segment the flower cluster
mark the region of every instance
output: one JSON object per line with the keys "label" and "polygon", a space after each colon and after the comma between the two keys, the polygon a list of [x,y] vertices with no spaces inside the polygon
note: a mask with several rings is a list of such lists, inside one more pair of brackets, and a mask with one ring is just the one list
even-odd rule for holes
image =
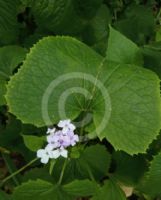
{"label": "flower cluster", "polygon": [[49,159],[56,159],[61,156],[67,158],[68,154],[68,152],[66,148],[70,146],[74,146],[79,140],[79,139],[78,135],[74,134],[75,127],[68,118],[67,120],[62,120],[58,123],[57,127],[58,126],[60,130],[58,130],[55,128],[48,128],[47,133],[47,142],[48,142],[47,146],[43,149],[39,149],[37,152],[37,157],[40,158],[41,158],[41,162],[45,164],[48,163]]}

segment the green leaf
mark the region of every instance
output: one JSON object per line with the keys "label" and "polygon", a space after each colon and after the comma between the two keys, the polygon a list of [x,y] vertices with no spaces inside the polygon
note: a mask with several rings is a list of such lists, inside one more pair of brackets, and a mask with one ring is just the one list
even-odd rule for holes
{"label": "green leaf", "polygon": [[93,200],[101,200],[105,198],[106,196],[106,200],[126,200],[126,198],[125,194],[117,184],[117,182],[116,184],[113,180],[109,180],[107,181],[106,181],[103,187],[99,189],[92,199]]}
{"label": "green leaf", "polygon": [[63,199],[69,200],[73,200],[73,198],[62,190],[60,186],[56,185],[53,185],[53,184],[46,181],[44,181],[39,179],[35,181],[29,181],[19,186],[14,190],[13,197],[16,200],[23,200],[21,199],[28,200],[38,199],[41,200],[53,200],[51,199],[58,200],[65,200]]}
{"label": "green leaf", "polygon": [[145,158],[144,159],[143,155],[137,155],[131,156],[125,153],[120,151],[121,152],[115,152],[113,156],[113,159],[116,165],[116,169],[113,175],[114,175],[115,178],[126,185],[130,185],[132,186],[137,185],[143,176],[146,170],[147,170],[147,166]]}
{"label": "green leaf", "polygon": [[113,61],[120,63],[131,64],[142,65],[143,63],[142,55],[140,50],[135,43],[134,43],[127,38],[123,35],[114,29],[110,26],[109,38],[108,40],[107,55],[107,59]]}
{"label": "green leaf", "polygon": [[48,37],[41,40],[32,48],[19,72],[10,80],[6,97],[10,112],[14,114],[25,123],[33,124],[40,127],[47,125],[51,125],[58,122],[58,120],[65,118],[75,119],[83,112],[92,118],[96,128],[95,132],[100,139],[105,138],[113,145],[115,149],[123,150],[130,154],[144,153],[151,142],[159,133],[161,125],[160,79],[152,72],[143,68],[133,65],[119,64],[107,61],[84,44],[70,37]]}
{"label": "green leaf", "polygon": [[[89,177],[89,173],[91,172],[96,179],[100,179],[104,176],[105,176],[109,169],[110,165],[111,158],[109,153],[107,151],[105,147],[101,145],[97,144],[98,145],[92,145],[89,147],[85,148],[85,149],[82,153],[79,159],[77,160],[79,168],[77,169],[80,169],[80,173],[85,176]],[[100,156],[95,156],[98,155]]]}
{"label": "green leaf", "polygon": [[1,75],[5,78],[9,78],[9,76],[11,76],[14,70],[18,65],[18,64],[22,63],[22,62],[24,59],[26,55],[27,51],[27,50],[21,47],[17,46],[5,46],[0,48],[0,75]]}
{"label": "green leaf", "polygon": [[140,45],[142,45],[146,43],[154,34],[155,24],[155,20],[152,8],[145,5],[139,5],[131,4],[131,6],[127,6],[124,13],[122,15],[116,22],[114,26],[116,27],[116,29],[125,35],[134,42]]}
{"label": "green leaf", "polygon": [[24,44],[22,44],[26,47],[25,48],[29,49],[36,43],[41,39],[44,37],[48,36],[46,35],[48,34],[44,33],[35,32],[35,33],[29,36],[24,40]]}
{"label": "green leaf", "polygon": [[[145,151],[154,138],[159,134],[160,128],[161,126],[159,121],[161,112],[160,102],[159,87],[159,80],[157,76],[150,71],[146,70],[142,68],[131,65],[119,64],[120,65],[115,64],[115,69],[108,63],[108,72],[103,74],[109,74],[111,70],[112,75],[107,79],[105,85],[107,85],[109,94],[111,99],[112,109],[111,115],[108,123],[106,129],[101,132],[102,133],[98,132],[98,128],[96,128],[97,135],[101,138],[106,137],[109,142],[113,145],[116,150],[123,150],[130,154],[145,153]],[[95,112],[94,118],[95,126],[99,127],[102,121],[102,117],[105,112],[102,109],[106,107],[102,104],[99,104],[102,99],[98,99],[101,97],[97,97],[95,102],[96,108],[93,110],[99,110],[99,112]],[[149,114],[153,112],[153,115]],[[150,131],[154,128],[154,131]]]}
{"label": "green leaf", "polygon": [[26,50],[18,46],[5,46],[0,48],[0,105],[5,105],[6,103],[5,97],[4,97],[6,93],[6,87],[7,81],[12,74],[14,69],[22,62],[25,57],[26,53]]}
{"label": "green leaf", "polygon": [[141,183],[138,187],[138,191],[139,190],[148,195],[154,198],[155,197],[161,197],[161,167],[161,153],[158,154],[158,155],[154,157],[154,158],[151,162],[151,164],[149,168],[149,170],[145,175],[144,179],[142,181],[142,185]]}
{"label": "green leaf", "polygon": [[0,135],[0,146],[7,149],[8,150],[12,152],[18,152],[22,155],[24,156],[26,163],[35,157],[35,153],[33,153],[26,148],[24,144],[23,140],[21,136],[21,129],[22,123],[14,117],[10,115],[8,115],[7,125],[6,125],[5,129],[1,130]]}
{"label": "green leaf", "polygon": [[86,44],[93,45],[95,44],[94,48],[98,47],[98,46],[102,41],[106,40],[106,42],[103,43],[104,47],[104,48],[99,50],[102,52],[106,50],[106,44],[108,35],[108,26],[111,20],[110,11],[107,6],[103,4],[98,10],[94,18],[91,19],[88,23],[88,24],[84,30],[82,34],[83,38],[83,42],[84,40]]}
{"label": "green leaf", "polygon": [[[66,37],[48,37],[43,39],[35,46],[31,49],[30,54],[28,54],[23,66],[15,76],[11,79],[9,86],[9,90],[13,92],[12,94],[8,94],[11,101],[9,105],[16,102],[15,108],[18,111],[14,112],[16,116],[26,123],[31,124],[38,126],[42,126],[46,125],[43,115],[41,107],[43,96],[45,94],[44,101],[48,95],[45,91],[47,92],[46,88],[47,89],[54,79],[57,79],[56,82],[61,76],[66,74],[68,80],[62,81],[60,83],[54,90],[55,96],[53,93],[49,99],[49,105],[47,110],[50,112],[49,116],[53,118],[51,122],[47,120],[48,126],[55,122],[56,124],[60,117],[59,112],[63,111],[63,108],[57,109],[59,96],[64,89],[73,87],[73,84],[79,87],[81,87],[83,83],[82,77],[78,79],[72,79],[75,77],[70,72],[80,72],[96,74],[97,72],[97,67],[92,67],[100,65],[101,57],[85,45],[76,40],[72,38]],[[82,110],[79,105],[79,101],[83,103],[84,99],[84,95],[81,94],[76,95],[69,91],[71,95],[66,105],[67,117],[71,119],[75,118],[80,114]],[[87,87],[93,88],[93,83],[88,83],[88,79],[86,82]],[[18,98],[21,98],[20,102],[17,104]],[[80,101],[75,97],[79,95]],[[17,95],[17,90],[19,90],[20,95]],[[47,68],[44,71],[44,66]],[[26,96],[29,97],[26,100]],[[84,74],[79,74],[81,76]],[[16,93],[13,91],[16,90]],[[16,84],[12,82],[16,82]],[[23,103],[21,104],[21,100]],[[62,118],[66,116],[62,116]]]}
{"label": "green leaf", "polygon": [[158,75],[161,79],[161,64],[160,60],[161,56],[161,40],[160,42],[156,42],[149,45],[145,45],[142,49],[142,51],[144,58],[144,66],[149,69],[150,69],[158,74]]}
{"label": "green leaf", "polygon": [[90,19],[95,16],[97,11],[103,2],[103,0],[76,0],[73,2],[77,13],[83,18],[88,19]]}
{"label": "green leaf", "polygon": [[67,184],[63,186],[63,188],[67,193],[77,197],[84,197],[94,195],[97,189],[98,189],[98,185],[94,182],[90,181],[86,179],[87,180],[76,180]]}
{"label": "green leaf", "polygon": [[46,127],[38,128],[35,126],[31,124],[22,124],[22,134],[27,135],[33,135],[40,136],[44,136],[44,133],[46,133]]}
{"label": "green leaf", "polygon": [[93,49],[102,55],[105,56],[107,47],[108,31],[108,27],[112,19],[111,15],[110,10],[107,6],[103,4],[98,10],[95,16],[92,20],[90,20],[89,24],[85,30],[83,36],[84,36],[83,41],[85,41],[86,44],[88,44],[92,45]]}
{"label": "green leaf", "polygon": [[31,150],[32,151],[37,151],[37,150],[42,148],[46,140],[46,137],[44,136],[40,137],[31,135],[22,135],[24,142],[27,148]]}
{"label": "green leaf", "polygon": [[[28,2],[28,6],[31,7],[31,10],[35,18],[36,23],[40,30],[45,30],[60,34],[68,34],[79,33],[84,27],[84,21],[80,19],[80,18],[76,13],[74,8],[73,1],[69,0],[64,0],[54,1],[44,0],[34,1],[32,0]],[[71,23],[72,20],[72,25]]]}
{"label": "green leaf", "polygon": [[5,129],[1,131],[0,136],[0,146],[1,146],[8,149],[13,151],[13,150],[17,149],[17,147],[21,144],[22,140],[21,142],[19,135],[20,137],[21,127],[21,123],[20,121],[15,119],[15,117],[9,116],[8,121],[8,123]]}
{"label": "green leaf", "polygon": [[151,161],[152,160],[154,155],[157,155],[161,150],[161,130],[160,132],[156,139],[154,140],[153,141],[149,146],[149,147],[147,151],[148,157]]}
{"label": "green leaf", "polygon": [[3,200],[14,200],[10,197],[12,196],[7,194],[1,190],[0,191],[0,199]]}
{"label": "green leaf", "polygon": [[51,176],[50,175],[48,169],[45,167],[41,168],[33,168],[25,172],[22,177],[21,181],[24,182],[28,182],[26,181],[32,180],[36,181],[38,179],[42,179],[43,181],[47,181],[53,183],[54,181],[53,177]]}
{"label": "green leaf", "polygon": [[19,30],[19,25],[17,21],[17,18],[19,2],[18,0],[13,1],[11,0],[7,0],[3,1],[0,1],[0,44],[4,44],[2,45],[14,43],[18,40],[17,39]]}

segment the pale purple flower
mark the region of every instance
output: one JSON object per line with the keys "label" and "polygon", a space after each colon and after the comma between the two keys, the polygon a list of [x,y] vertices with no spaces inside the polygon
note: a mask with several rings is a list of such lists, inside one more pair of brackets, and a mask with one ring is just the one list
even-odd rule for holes
{"label": "pale purple flower", "polygon": [[77,134],[73,134],[75,133],[72,131],[68,131],[67,134],[69,138],[70,142],[70,145],[73,146],[78,142],[79,142],[79,138]]}
{"label": "pale purple flower", "polygon": [[70,119],[66,119],[68,120],[62,120],[58,123],[58,127],[62,128],[62,131],[64,134],[68,132],[69,131],[74,131],[76,127],[72,124]]}
{"label": "pale purple flower", "polygon": [[65,158],[67,158],[68,154],[68,150],[66,148],[70,146],[74,146],[79,140],[79,139],[78,135],[74,134],[75,127],[71,122],[71,121],[67,119],[68,120],[62,120],[58,123],[58,127],[63,129],[59,130],[56,130],[56,128],[48,128],[47,131],[47,142],[48,142],[47,146],[43,149],[39,149],[37,152],[37,157],[40,158],[41,158],[41,162],[45,164],[48,163],[49,159],[56,159],[61,156]]}
{"label": "pale purple flower", "polygon": [[48,136],[47,135],[47,139],[48,143],[52,146],[53,144],[53,148],[65,148],[69,146],[70,146],[71,140],[70,142],[70,137],[67,135],[62,133],[64,132],[61,131],[56,131],[58,132],[54,132],[56,133]]}
{"label": "pale purple flower", "polygon": [[51,143],[53,142],[49,143],[48,142],[47,147],[52,149],[52,150],[60,147],[56,144],[58,143]]}

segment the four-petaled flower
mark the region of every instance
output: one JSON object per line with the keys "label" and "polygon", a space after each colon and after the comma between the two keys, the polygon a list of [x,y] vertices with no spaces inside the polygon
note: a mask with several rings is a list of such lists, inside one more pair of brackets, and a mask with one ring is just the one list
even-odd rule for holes
{"label": "four-petaled flower", "polygon": [[51,148],[47,146],[47,147],[44,148],[46,149],[39,149],[37,152],[37,157],[40,158],[41,158],[41,162],[45,164],[48,163],[50,157],[51,159],[54,158],[53,155],[52,149]]}
{"label": "four-petaled flower", "polygon": [[70,146],[70,138],[67,134],[63,134],[63,133],[62,131],[59,131],[55,132],[55,134],[49,135],[47,138],[47,140],[51,147],[53,144],[53,148],[64,148]]}

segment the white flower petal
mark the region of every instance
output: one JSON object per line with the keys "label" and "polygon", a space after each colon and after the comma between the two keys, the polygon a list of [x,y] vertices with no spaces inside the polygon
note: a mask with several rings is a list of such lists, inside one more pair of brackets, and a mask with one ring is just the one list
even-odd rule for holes
{"label": "white flower petal", "polygon": [[51,141],[51,135],[48,135],[46,138],[48,143],[49,142]]}
{"label": "white flower petal", "polygon": [[48,144],[45,148],[45,150],[46,154],[51,151],[52,151],[53,148],[51,144]]}
{"label": "white flower petal", "polygon": [[66,119],[65,121],[64,119],[64,123],[67,124],[65,125],[70,124],[71,120],[70,119]]}
{"label": "white flower petal", "polygon": [[37,157],[39,158],[43,157],[46,152],[44,149],[39,149],[37,152]]}
{"label": "white flower petal", "polygon": [[49,134],[50,134],[50,133],[52,129],[50,128],[48,128],[46,133]]}
{"label": "white flower petal", "polygon": [[69,130],[67,126],[65,126],[64,128],[63,126],[62,133],[65,134],[69,131],[67,130]]}
{"label": "white flower petal", "polygon": [[79,136],[78,135],[74,135],[74,140],[77,142],[79,142]]}
{"label": "white flower petal", "polygon": [[58,127],[62,128],[68,125],[69,125],[71,120],[69,119],[65,120],[60,120],[58,124]]}
{"label": "white flower petal", "polygon": [[70,126],[68,126],[71,131],[72,129],[72,131],[76,129],[75,125],[71,124],[68,125]]}
{"label": "white flower petal", "polygon": [[62,128],[63,126],[64,128],[64,121],[60,120],[58,124],[58,127]]}
{"label": "white flower petal", "polygon": [[46,164],[47,164],[49,160],[49,156],[45,155],[41,158],[41,163]]}
{"label": "white flower petal", "polygon": [[56,129],[54,128],[48,128],[46,133],[49,134],[51,134],[55,133]]}
{"label": "white flower petal", "polygon": [[68,151],[64,149],[60,150],[60,155],[65,158],[69,157],[68,156]]}
{"label": "white flower petal", "polygon": [[53,150],[52,153],[52,158],[57,159],[60,155],[60,150],[56,149],[58,150]]}
{"label": "white flower petal", "polygon": [[51,134],[54,134],[56,132],[56,128],[54,128],[51,130]]}
{"label": "white flower petal", "polygon": [[75,146],[76,142],[74,141],[72,141],[71,144],[71,146]]}

